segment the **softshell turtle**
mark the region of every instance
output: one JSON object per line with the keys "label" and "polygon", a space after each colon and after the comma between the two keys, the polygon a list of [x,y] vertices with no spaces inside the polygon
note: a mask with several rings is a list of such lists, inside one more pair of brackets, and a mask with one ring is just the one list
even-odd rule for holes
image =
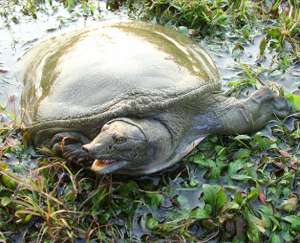
{"label": "softshell turtle", "polygon": [[187,37],[162,26],[132,22],[122,23],[107,23],[54,37],[41,43],[28,52],[22,59],[24,88],[22,96],[22,103],[24,127],[29,133],[35,146],[46,146],[70,161],[88,166],[99,173],[110,173],[115,171],[119,173],[135,175],[157,172],[177,162],[191,151],[207,134],[235,134],[251,132],[261,128],[275,115],[281,117],[288,114],[289,106],[285,100],[275,94],[267,87],[253,93],[249,98],[241,100],[231,97],[226,97],[222,94],[218,71],[214,63],[207,53]]}

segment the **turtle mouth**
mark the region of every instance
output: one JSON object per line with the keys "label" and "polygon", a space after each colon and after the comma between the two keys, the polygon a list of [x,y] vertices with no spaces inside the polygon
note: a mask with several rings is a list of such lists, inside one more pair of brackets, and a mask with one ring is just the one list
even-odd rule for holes
{"label": "turtle mouth", "polygon": [[90,169],[98,174],[106,174],[111,173],[127,165],[128,163],[128,161],[122,160],[104,159],[95,159]]}

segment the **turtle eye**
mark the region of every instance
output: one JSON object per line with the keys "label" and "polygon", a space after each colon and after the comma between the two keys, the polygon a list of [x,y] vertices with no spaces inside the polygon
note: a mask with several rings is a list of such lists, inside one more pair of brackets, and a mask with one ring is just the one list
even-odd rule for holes
{"label": "turtle eye", "polygon": [[124,137],[116,137],[115,135],[114,139],[115,143],[120,144],[126,142],[126,138]]}

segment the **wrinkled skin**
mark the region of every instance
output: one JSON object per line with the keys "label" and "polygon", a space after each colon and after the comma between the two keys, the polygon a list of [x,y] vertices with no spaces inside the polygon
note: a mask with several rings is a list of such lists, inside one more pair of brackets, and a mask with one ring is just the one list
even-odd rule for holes
{"label": "wrinkled skin", "polygon": [[[55,136],[62,139],[56,141],[53,148],[62,148],[64,142],[64,147],[59,153],[63,155],[67,160],[78,163],[86,163],[89,167],[92,160],[94,160],[92,170],[102,174],[110,173],[115,171],[132,174],[135,170],[139,175],[139,166],[144,170],[147,164],[152,166],[156,163],[164,160],[168,160],[172,156],[178,145],[175,138],[169,132],[177,128],[167,123],[168,129],[157,120],[143,120],[139,119],[119,118],[111,121],[105,124],[97,136],[90,143],[79,134],[65,133]],[[228,99],[219,95],[215,99],[227,99],[228,102],[221,117],[218,119],[216,116],[213,124],[218,123],[219,130],[213,127],[216,134],[225,134],[244,133],[258,130],[275,115],[277,117],[283,117],[289,114],[290,110],[289,104],[282,98],[276,95],[269,88],[264,88],[259,90],[246,100],[237,100],[233,98]],[[181,157],[187,154],[191,150],[182,151]],[[200,129],[196,129],[196,132],[205,133]],[[197,126],[202,121],[197,121]],[[193,130],[193,124],[191,124],[191,130]],[[225,111],[229,108],[229,112]]]}
{"label": "wrinkled skin", "polygon": [[142,170],[147,163],[151,167],[155,162],[165,160],[170,156],[173,151],[171,135],[164,125],[157,121],[149,119],[149,120],[138,119],[118,118],[107,123],[103,126],[99,134],[89,143],[84,143],[88,140],[80,134],[72,133],[61,133],[56,135],[53,141],[52,149],[69,161],[84,165],[90,165],[91,160],[95,159],[92,169],[102,174],[110,173],[125,167],[130,171],[137,171],[140,166]]}
{"label": "wrinkled skin", "polygon": [[224,112],[224,115],[221,117],[223,130],[222,128],[221,134],[247,133],[259,130],[270,120],[273,118],[283,118],[292,112],[291,107],[287,101],[283,98],[275,94],[272,90],[267,87],[265,87],[253,93],[253,95],[247,99],[243,101],[234,102],[229,112]]}
{"label": "wrinkled skin", "polygon": [[[114,121],[103,126],[98,136],[90,143],[83,146],[83,150],[90,154],[94,158],[100,160],[107,165],[106,167],[105,173],[109,173],[122,167],[129,162],[137,165],[141,161],[147,161],[147,152],[149,148],[149,145],[144,133],[138,127],[123,121]],[[98,170],[95,162],[94,170]],[[101,166],[101,162],[100,164],[97,166]],[[108,165],[114,165],[112,167]]]}

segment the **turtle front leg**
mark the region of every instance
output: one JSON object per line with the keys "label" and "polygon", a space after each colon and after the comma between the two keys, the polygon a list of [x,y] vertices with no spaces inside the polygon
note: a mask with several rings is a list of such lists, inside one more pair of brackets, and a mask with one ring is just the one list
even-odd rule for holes
{"label": "turtle front leg", "polygon": [[83,165],[87,163],[92,161],[93,159],[89,153],[85,150],[82,149],[82,145],[91,142],[86,137],[79,133],[75,132],[62,132],[64,133],[59,133],[54,136],[51,141],[51,147],[54,152],[59,156],[61,156],[69,162],[71,162],[79,165]]}
{"label": "turtle front leg", "polygon": [[251,132],[256,131],[260,129],[269,121],[273,118],[277,117],[281,118],[287,116],[291,112],[291,108],[287,101],[283,98],[278,96],[269,88],[265,87],[255,92],[248,98],[244,100],[238,100],[234,98],[229,98],[226,103],[224,108],[221,113],[220,120],[221,118],[221,128],[219,132],[223,134],[238,134]]}

